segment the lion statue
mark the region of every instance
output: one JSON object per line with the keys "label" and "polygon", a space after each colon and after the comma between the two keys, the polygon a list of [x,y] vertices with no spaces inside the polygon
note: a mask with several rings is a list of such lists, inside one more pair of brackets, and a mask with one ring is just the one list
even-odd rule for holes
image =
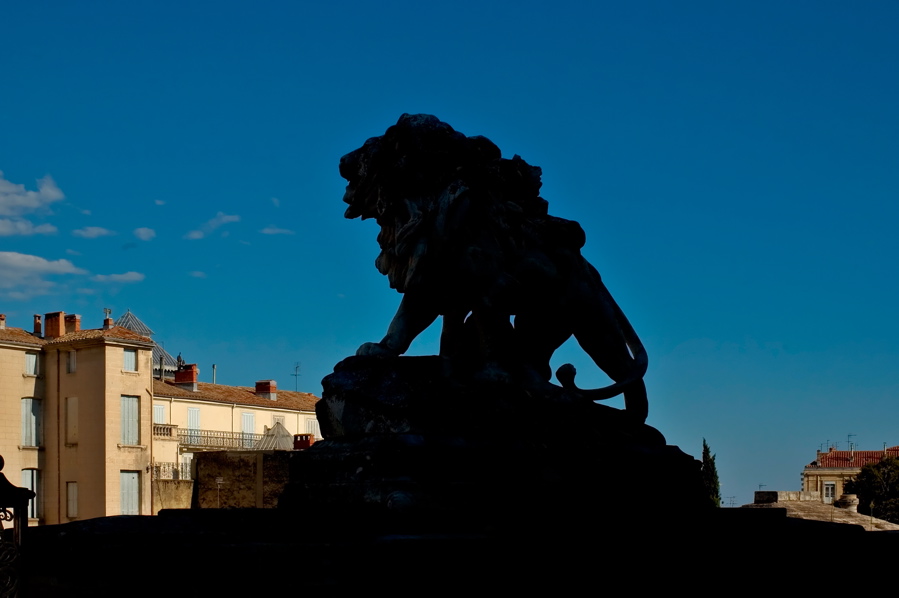
{"label": "lion statue", "polygon": [[597,270],[580,255],[586,237],[578,223],[548,215],[548,203],[539,195],[542,171],[517,156],[504,160],[498,147],[483,136],[467,137],[433,116],[404,114],[382,136],[368,139],[362,147],[340,158],[340,175],[348,181],[344,198],[347,218],[374,218],[380,226],[377,268],[404,297],[382,341],[364,344],[356,354],[397,356],[406,352],[413,340],[440,316],[444,316],[439,354],[474,368],[509,374],[526,385],[552,387],[549,361],[553,354],[572,334],[591,359],[615,382],[605,388],[585,390],[574,385],[574,368],[567,363],[555,373],[567,396],[599,401],[624,393],[625,413],[636,423],[644,423],[648,412],[644,378],[648,362],[646,352],[630,323],[605,287]]}

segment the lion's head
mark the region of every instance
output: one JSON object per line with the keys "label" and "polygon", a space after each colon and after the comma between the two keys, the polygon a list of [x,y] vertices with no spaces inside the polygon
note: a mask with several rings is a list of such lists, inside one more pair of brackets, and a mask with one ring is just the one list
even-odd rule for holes
{"label": "lion's head", "polygon": [[489,281],[509,269],[509,261],[515,261],[529,247],[546,242],[548,230],[564,228],[562,243],[579,248],[584,242],[577,224],[547,216],[547,201],[540,197],[541,169],[530,165],[517,155],[510,159],[503,159],[497,146],[483,136],[466,137],[432,115],[404,115],[381,136],[368,139],[363,146],[340,159],[340,175],[348,181],[344,198],[347,218],[375,218],[382,229],[378,239],[382,250],[375,265],[390,279],[391,286],[402,292],[423,286],[433,286],[438,283],[425,277],[439,278],[444,289],[457,284],[479,287],[478,279]]}

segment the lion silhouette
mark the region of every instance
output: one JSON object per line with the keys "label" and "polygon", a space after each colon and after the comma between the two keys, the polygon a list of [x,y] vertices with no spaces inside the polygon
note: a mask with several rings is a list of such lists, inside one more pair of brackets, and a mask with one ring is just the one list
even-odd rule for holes
{"label": "lion silhouette", "polygon": [[574,382],[574,368],[567,363],[555,373],[565,392],[591,400],[601,400],[624,393],[626,415],[643,424],[648,410],[644,380],[648,359],[642,343],[594,268],[580,253],[586,237],[579,223],[548,215],[548,203],[539,195],[542,171],[517,156],[504,160],[498,147],[483,136],[466,137],[432,115],[404,115],[380,137],[371,138],[360,148],[340,158],[340,175],[348,181],[344,198],[347,218],[374,218],[380,226],[376,266],[403,298],[383,340],[362,345],[357,355],[402,355],[414,339],[440,316],[444,317],[439,354],[496,371],[513,372],[527,384],[550,385],[552,355],[572,334],[594,363],[615,382],[601,389],[578,389]]}

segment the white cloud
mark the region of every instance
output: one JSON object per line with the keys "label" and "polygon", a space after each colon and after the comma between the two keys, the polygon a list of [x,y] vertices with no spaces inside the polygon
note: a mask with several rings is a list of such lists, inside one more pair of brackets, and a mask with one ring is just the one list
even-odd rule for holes
{"label": "white cloud", "polygon": [[28,236],[36,234],[54,234],[58,231],[56,227],[47,223],[35,226],[29,221],[21,219],[0,219],[0,237],[17,235]]}
{"label": "white cloud", "polygon": [[280,207],[280,201],[278,198],[274,197],[272,197],[271,200],[274,206],[276,207]]}
{"label": "white cloud", "polygon": [[113,231],[100,227],[92,226],[81,228],[72,231],[72,235],[84,238],[95,238],[103,236],[116,235]]}
{"label": "white cloud", "polygon": [[201,278],[205,278],[207,277],[206,273],[205,273],[201,271],[192,271],[188,273],[190,277]]}
{"label": "white cloud", "polygon": [[70,249],[66,249],[66,253],[70,255],[76,256],[80,256],[82,254],[81,253],[75,250]]}
{"label": "white cloud", "polygon": [[49,175],[37,180],[38,191],[27,191],[24,185],[12,183],[5,178],[0,170],[0,216],[18,216],[43,210],[53,202],[62,200],[65,196]]}
{"label": "white cloud", "polygon": [[145,280],[145,275],[141,273],[131,271],[122,274],[98,275],[91,277],[91,280],[99,282],[137,282]]}
{"label": "white cloud", "polygon": [[133,231],[134,235],[139,239],[144,241],[148,241],[156,236],[155,230],[145,227],[140,227]]}
{"label": "white cloud", "polygon": [[267,227],[262,229],[259,232],[263,234],[270,235],[275,235],[282,234],[291,235],[296,234],[292,230],[280,228],[272,226]]}
{"label": "white cloud", "polygon": [[218,212],[215,217],[203,224],[199,230],[190,231],[185,235],[184,239],[199,239],[203,238],[213,231],[225,224],[240,221],[240,215],[227,215],[222,212]]}
{"label": "white cloud", "polygon": [[163,200],[156,199],[154,203],[159,206],[165,205],[166,202]]}
{"label": "white cloud", "polygon": [[47,294],[51,290],[55,283],[44,278],[51,275],[86,274],[86,271],[75,266],[67,259],[50,260],[37,256],[12,252],[0,252],[0,294],[12,299],[25,300],[37,295]]}

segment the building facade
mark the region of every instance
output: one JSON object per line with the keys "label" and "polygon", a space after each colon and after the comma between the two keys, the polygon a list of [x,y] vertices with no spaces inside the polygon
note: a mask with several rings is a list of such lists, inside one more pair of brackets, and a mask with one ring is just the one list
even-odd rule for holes
{"label": "building facade", "polygon": [[859,474],[861,470],[865,465],[877,463],[885,457],[899,457],[899,446],[893,446],[883,450],[865,451],[852,450],[846,451],[840,451],[831,446],[827,452],[818,451],[814,461],[805,466],[802,475],[802,491],[809,492],[819,492],[821,500],[826,504],[831,504],[843,494],[845,483]]}
{"label": "building facade", "polygon": [[151,461],[151,429],[149,425],[152,406],[150,360],[152,344],[147,338],[113,324],[108,318],[100,329],[82,330],[80,316],[57,312],[46,314],[44,321],[36,314],[33,332],[7,327],[4,316],[0,328],[0,419],[2,426],[0,452],[6,460],[8,477],[21,470],[21,484],[37,493],[29,508],[29,523],[54,523],[110,515],[149,512],[151,500],[147,475]]}
{"label": "building facade", "polygon": [[183,364],[172,379],[165,378],[166,367],[158,380],[153,375],[153,340],[106,318],[101,328],[81,330],[81,316],[55,312],[35,316],[32,331],[8,326],[5,315],[0,314],[0,453],[6,461],[5,473],[12,482],[35,491],[36,497],[29,506],[29,525],[48,524],[119,514],[149,514],[157,512],[153,481],[156,477],[185,478],[179,469],[194,451],[228,448],[249,449],[269,426],[278,421],[293,433],[317,432],[314,408],[317,397],[308,393],[278,392],[274,381],[260,381],[255,388],[234,387],[197,382],[198,367]]}

